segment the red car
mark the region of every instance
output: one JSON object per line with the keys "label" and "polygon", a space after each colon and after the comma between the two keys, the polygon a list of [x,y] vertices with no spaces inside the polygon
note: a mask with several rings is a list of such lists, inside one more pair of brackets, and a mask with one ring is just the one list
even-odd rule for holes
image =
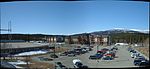
{"label": "red car", "polygon": [[96,52],[99,54],[105,54],[106,52],[107,51],[100,50]]}
{"label": "red car", "polygon": [[103,53],[103,51],[99,50],[101,51],[97,51],[97,53]]}
{"label": "red car", "polygon": [[110,54],[106,54],[103,56],[108,56],[115,57],[115,53],[108,53]]}

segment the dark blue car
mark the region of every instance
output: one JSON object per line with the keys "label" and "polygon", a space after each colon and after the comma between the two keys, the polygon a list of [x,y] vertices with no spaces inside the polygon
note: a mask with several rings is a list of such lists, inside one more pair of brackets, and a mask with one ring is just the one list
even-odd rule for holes
{"label": "dark blue car", "polygon": [[130,50],[131,53],[136,53],[136,51],[134,50]]}
{"label": "dark blue car", "polygon": [[103,54],[95,54],[96,57],[101,58],[103,57]]}
{"label": "dark blue car", "polygon": [[143,61],[138,65],[141,66],[149,66],[149,61],[147,60]]}
{"label": "dark blue car", "polygon": [[137,66],[141,63],[142,59],[138,59],[134,60],[134,65]]}
{"label": "dark blue car", "polygon": [[104,56],[101,54],[94,54],[96,55],[92,55],[88,58],[91,59],[100,59]]}
{"label": "dark blue car", "polygon": [[145,66],[149,64],[149,61],[144,58],[138,58],[140,59],[135,59],[134,61],[134,65],[137,66],[144,66],[145,64]]}

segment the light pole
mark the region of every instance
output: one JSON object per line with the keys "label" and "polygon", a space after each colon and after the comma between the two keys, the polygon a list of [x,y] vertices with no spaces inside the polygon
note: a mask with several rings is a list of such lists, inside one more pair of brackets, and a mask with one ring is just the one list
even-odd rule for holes
{"label": "light pole", "polygon": [[26,61],[27,69],[29,69],[29,61],[28,63],[29,59],[28,55],[26,55]]}
{"label": "light pole", "polygon": [[57,43],[54,43],[54,56],[55,54],[55,44]]}

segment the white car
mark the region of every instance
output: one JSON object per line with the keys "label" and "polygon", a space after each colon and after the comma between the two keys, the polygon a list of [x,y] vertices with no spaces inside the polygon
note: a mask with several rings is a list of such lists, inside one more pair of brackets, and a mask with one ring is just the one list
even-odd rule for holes
{"label": "white car", "polygon": [[131,53],[131,57],[134,58],[138,57],[140,54],[138,53]]}
{"label": "white car", "polygon": [[74,59],[73,62],[74,67],[77,68],[82,68],[80,69],[88,68],[88,66],[82,64],[81,60],[77,59]]}
{"label": "white car", "polygon": [[77,59],[74,59],[73,62],[74,67],[77,68],[81,68],[82,64],[83,65],[81,61],[82,60]]}

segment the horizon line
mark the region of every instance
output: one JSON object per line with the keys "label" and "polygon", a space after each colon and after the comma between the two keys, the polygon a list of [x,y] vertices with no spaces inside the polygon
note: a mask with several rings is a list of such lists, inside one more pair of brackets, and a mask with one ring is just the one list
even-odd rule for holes
{"label": "horizon line", "polygon": [[[132,30],[141,32],[144,31],[142,32],[146,31],[149,32],[149,29],[147,30],[136,29],[132,29],[122,28],[113,28],[109,29],[98,30],[87,32],[81,32],[69,34],[60,34],[60,32],[59,35],[73,35],[78,34],[89,33],[101,31],[113,30],[114,29],[127,30]],[[16,32],[12,32],[2,33],[1,31],[1,34],[41,34],[45,35],[43,34],[48,35],[58,35],[58,34],[54,34],[53,32],[53,34],[47,33],[39,33],[41,32],[35,33],[26,33]]]}

